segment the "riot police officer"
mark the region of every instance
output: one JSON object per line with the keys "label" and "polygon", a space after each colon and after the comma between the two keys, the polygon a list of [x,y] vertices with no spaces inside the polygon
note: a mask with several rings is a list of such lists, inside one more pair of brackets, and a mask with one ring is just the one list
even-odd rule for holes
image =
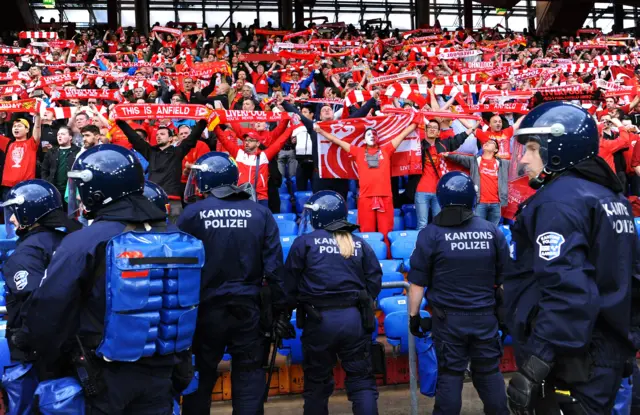
{"label": "riot police officer", "polygon": [[70,339],[78,346],[71,356],[86,397],[87,408],[93,414],[139,414],[162,415],[172,413],[172,376],[174,367],[179,361],[176,354],[188,351],[194,332],[198,301],[200,270],[204,261],[204,251],[201,242],[181,232],[166,232],[165,213],[143,196],[144,180],[142,167],[132,152],[120,146],[104,144],[90,149],[79,155],[69,173],[69,211],[76,212],[76,202],[80,201],[86,217],[93,219],[92,225],[67,236],[54,253],[40,288],[32,296],[25,323],[29,344],[44,358],[54,358],[61,344]]}
{"label": "riot police officer", "polygon": [[261,305],[260,294],[264,278],[271,289],[273,304],[284,331],[279,332],[280,337],[292,337],[295,333],[285,309],[284,282],[282,272],[282,252],[277,225],[269,209],[250,200],[253,193],[250,183],[238,187],[239,171],[234,160],[224,153],[210,152],[200,157],[192,167],[185,195],[188,200],[196,192],[206,197],[188,205],[177,220],[178,227],[202,240],[206,250],[206,263],[203,271],[199,312],[194,347],[196,366],[200,376],[198,391],[183,398],[183,413],[189,415],[209,414],[212,390],[218,377],[217,368],[226,350],[231,356],[232,399],[234,414],[251,415],[262,413],[265,387],[264,352],[264,336],[260,329]]}
{"label": "riot police officer", "polygon": [[11,360],[17,364],[5,369],[3,385],[9,399],[9,410],[11,414],[30,413],[33,397],[38,381],[53,376],[62,376],[61,368],[49,366],[48,368],[38,364],[35,354],[30,351],[21,329],[23,325],[23,317],[28,309],[28,297],[38,288],[53,254],[64,237],[68,234],[83,227],[77,222],[68,219],[63,211],[61,195],[55,186],[43,180],[36,179],[24,181],[14,186],[9,192],[6,201],[2,204],[11,223],[15,226],[18,239],[16,248],[3,265],[7,311],[7,326],[6,337],[8,341]]}
{"label": "riot police officer", "polygon": [[630,341],[632,262],[637,259],[637,238],[630,206],[622,194],[622,187],[615,174],[599,155],[599,135],[597,125],[589,113],[579,106],[563,102],[551,102],[540,105],[527,114],[515,134],[517,140],[511,174],[512,178],[524,171],[536,193],[522,204],[511,229],[513,263],[504,279],[504,294],[510,331],[514,341],[518,370],[511,379],[507,391],[510,409],[516,414],[558,413],[558,407],[565,414],[610,414],[623,375],[630,376],[634,351]]}
{"label": "riot police officer", "polygon": [[378,413],[377,406],[378,393],[372,367],[371,346],[371,334],[374,328],[373,300],[380,293],[382,273],[379,262],[370,246],[359,237],[351,234],[359,227],[347,221],[347,206],[342,196],[333,191],[319,191],[310,197],[303,212],[315,230],[296,239],[291,248],[285,265],[288,275],[287,282],[293,284],[288,295],[298,303],[296,323],[298,327],[303,329],[302,340],[304,360],[304,415],[328,414],[328,400],[334,389],[333,368],[338,357],[346,374],[346,386],[348,398],[352,403],[353,413],[360,415],[374,415]]}
{"label": "riot police officer", "polygon": [[[509,258],[508,246],[502,232],[492,223],[474,215],[473,211],[476,201],[476,192],[473,182],[465,173],[451,172],[444,175],[438,182],[436,196],[442,210],[426,228],[420,231],[415,249],[410,260],[411,268],[407,279],[411,283],[410,296],[410,319],[411,333],[423,338],[427,331],[432,330],[438,363],[438,373],[434,414],[459,414],[462,406],[461,398],[465,371],[470,363],[473,383],[484,405],[485,413],[500,415],[508,413],[503,375],[498,371],[502,353],[498,329],[499,323],[496,314],[496,295],[502,283],[503,269]],[[419,310],[425,287],[428,288],[427,296],[433,312],[433,318],[420,318]]]}

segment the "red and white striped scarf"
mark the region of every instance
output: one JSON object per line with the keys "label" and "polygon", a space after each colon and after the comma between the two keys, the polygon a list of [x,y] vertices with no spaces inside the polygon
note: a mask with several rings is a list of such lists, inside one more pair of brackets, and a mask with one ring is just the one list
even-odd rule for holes
{"label": "red and white striped scarf", "polygon": [[23,31],[19,33],[19,38],[22,39],[50,39],[54,40],[58,39],[58,33],[56,32],[34,31]]}

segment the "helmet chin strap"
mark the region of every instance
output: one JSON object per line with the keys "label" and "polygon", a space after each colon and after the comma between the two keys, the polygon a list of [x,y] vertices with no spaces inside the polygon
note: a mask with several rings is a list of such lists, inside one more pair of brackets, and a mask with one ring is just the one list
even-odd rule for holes
{"label": "helmet chin strap", "polygon": [[536,177],[529,180],[529,186],[535,190],[537,190],[540,188],[547,182],[552,178],[553,174],[552,172],[549,172],[545,167],[542,172],[537,175]]}

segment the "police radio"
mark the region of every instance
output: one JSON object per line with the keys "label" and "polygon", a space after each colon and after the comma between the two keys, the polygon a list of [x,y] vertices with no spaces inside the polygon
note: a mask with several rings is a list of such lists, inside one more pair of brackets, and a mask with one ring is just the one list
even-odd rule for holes
{"label": "police radio", "polygon": [[78,336],[75,336],[80,349],[80,354],[75,355],[72,361],[76,371],[79,381],[82,386],[85,396],[90,397],[97,396],[101,390],[99,376],[100,372],[93,362],[90,356],[88,356]]}

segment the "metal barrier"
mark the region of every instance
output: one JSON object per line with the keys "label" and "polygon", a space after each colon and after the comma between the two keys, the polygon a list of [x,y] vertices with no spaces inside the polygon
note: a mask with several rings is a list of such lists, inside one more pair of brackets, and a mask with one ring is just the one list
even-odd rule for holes
{"label": "metal barrier", "polygon": [[6,314],[7,312],[7,310],[6,306],[1,306],[0,309],[0,314]]}
{"label": "metal barrier", "polygon": [[[410,324],[407,325],[408,345],[409,364],[410,386],[411,415],[418,415],[417,379],[416,370],[417,362],[415,342],[414,336],[411,333],[410,328]],[[389,288],[405,288],[408,299],[410,286],[409,282],[399,281],[394,282],[382,282],[382,289]],[[410,301],[407,301],[407,312],[408,320],[409,322],[410,308]]]}

